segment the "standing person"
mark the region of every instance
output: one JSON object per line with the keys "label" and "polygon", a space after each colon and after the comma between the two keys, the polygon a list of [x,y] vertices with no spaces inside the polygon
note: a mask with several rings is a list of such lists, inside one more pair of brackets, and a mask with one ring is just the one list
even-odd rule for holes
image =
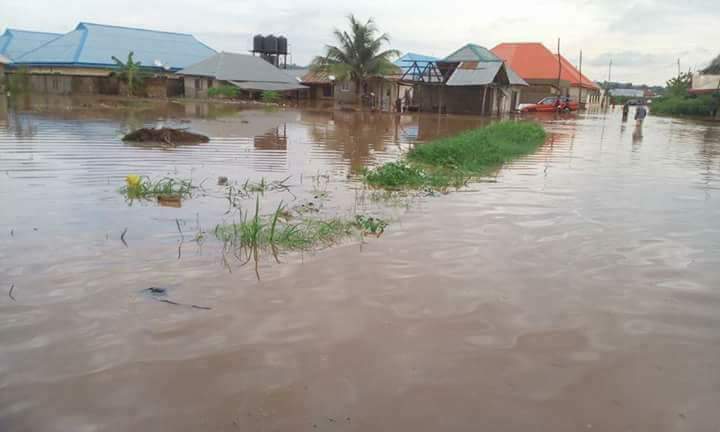
{"label": "standing person", "polygon": [[398,97],[395,102],[395,108],[396,112],[401,113],[402,111],[402,99],[399,97]]}
{"label": "standing person", "polygon": [[629,110],[629,103],[627,102],[625,102],[623,106],[622,115],[622,122],[626,122],[628,120]]}
{"label": "standing person", "polygon": [[635,119],[638,126],[642,126],[644,120],[647,114],[647,110],[645,106],[644,105],[640,105],[636,108]]}

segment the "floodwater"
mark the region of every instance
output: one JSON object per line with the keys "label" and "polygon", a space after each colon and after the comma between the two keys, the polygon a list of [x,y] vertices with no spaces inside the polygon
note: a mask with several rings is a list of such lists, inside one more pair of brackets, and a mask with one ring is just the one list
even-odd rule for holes
{"label": "floodwater", "polygon": [[[103,103],[38,98],[0,107],[0,284],[12,293],[0,295],[0,431],[613,431],[715,431],[720,423],[720,186],[720,124],[649,116],[642,130],[621,123],[620,111],[540,118],[551,135],[540,151],[455,194],[383,202],[370,199],[355,177],[363,167],[394,159],[415,143],[483,124],[473,117],[363,114],[292,108],[271,111],[220,106],[167,104],[116,108]],[[291,189],[262,197],[269,212],[280,199],[292,204],[317,200],[322,212],[337,214],[365,211],[393,219],[384,236],[311,253],[283,255],[280,263],[261,259],[259,281],[252,267],[223,260],[222,245],[209,234],[204,242],[189,239],[232,217],[217,176],[235,181],[290,178]],[[160,177],[168,175],[205,180],[203,193],[175,208],[128,201],[117,191],[129,173]],[[143,125],[181,125],[212,136],[209,144],[171,148],[122,143],[122,132]],[[155,301],[142,291],[161,286],[177,305]]]}

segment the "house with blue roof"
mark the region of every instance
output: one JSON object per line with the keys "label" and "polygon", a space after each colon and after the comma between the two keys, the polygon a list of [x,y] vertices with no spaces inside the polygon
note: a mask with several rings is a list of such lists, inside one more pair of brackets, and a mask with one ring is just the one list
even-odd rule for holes
{"label": "house with blue roof", "polygon": [[181,95],[183,91],[182,79],[175,72],[215,55],[216,51],[189,34],[81,22],[69,33],[56,37],[13,59],[13,69],[24,67],[30,72],[32,90],[57,94],[124,94],[127,88],[112,75],[119,69],[113,57],[125,62],[129,53],[133,51],[135,61],[141,63],[141,68],[152,76],[144,82],[147,96],[154,97],[165,97]]}
{"label": "house with blue roof", "polygon": [[0,37],[0,54],[8,59],[13,60],[34,49],[61,36],[61,34],[14,29],[8,28]]}

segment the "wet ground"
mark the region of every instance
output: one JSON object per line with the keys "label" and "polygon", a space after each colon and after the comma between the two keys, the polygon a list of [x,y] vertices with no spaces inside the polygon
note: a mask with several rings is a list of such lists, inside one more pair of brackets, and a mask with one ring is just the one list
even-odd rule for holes
{"label": "wet ground", "polygon": [[[475,117],[395,116],[292,109],[270,110],[187,104],[117,107],[104,103],[41,98],[0,107],[0,282],[9,293],[0,295],[0,431],[580,431],[714,431],[720,423],[720,124],[649,116],[642,130],[621,123],[619,112],[540,118],[551,135],[536,154],[515,162],[464,191],[437,197],[373,201],[355,178],[362,168],[394,159],[413,144],[483,124]],[[292,190],[262,197],[268,210],[280,199],[293,203],[317,202],[324,213],[341,214],[364,211],[394,220],[383,237],[306,254],[287,254],[280,264],[261,259],[259,281],[250,266],[223,262],[222,246],[210,235],[201,243],[187,240],[227,219],[228,202],[214,180],[222,174],[235,181],[291,178]],[[130,205],[117,190],[128,173],[206,179],[203,193],[175,208],[135,202]],[[144,125],[186,126],[211,136],[211,143],[173,148],[121,143],[122,132]],[[142,290],[160,286],[177,305],[160,302]]]}

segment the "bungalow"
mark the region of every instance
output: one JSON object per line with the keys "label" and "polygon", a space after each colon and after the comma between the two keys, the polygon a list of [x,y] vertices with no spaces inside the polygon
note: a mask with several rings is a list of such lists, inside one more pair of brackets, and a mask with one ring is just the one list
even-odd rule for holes
{"label": "bungalow", "polygon": [[202,98],[207,97],[210,88],[230,85],[240,90],[246,97],[253,98],[265,91],[274,91],[284,93],[299,91],[307,87],[298,82],[296,78],[281,70],[262,58],[247,54],[221,52],[197,63],[191,65],[179,71],[177,75],[184,76],[185,97]]}
{"label": "bungalow", "polygon": [[309,88],[309,98],[312,100],[330,100],[334,99],[335,91],[334,85],[335,77],[323,71],[317,71],[309,70],[300,80],[301,83]]}
{"label": "bungalow", "polygon": [[489,115],[512,111],[516,108],[523,88],[528,84],[499,58],[485,48],[474,44],[468,44],[439,61],[424,61],[424,67],[418,62],[413,63],[401,79],[402,83],[413,85],[414,89],[412,104],[422,111],[436,111],[440,112]]}
{"label": "bungalow", "polygon": [[562,95],[578,98],[582,97],[582,103],[598,103],[600,96],[600,89],[597,85],[582,74],[569,62],[562,55],[559,62],[557,56],[540,43],[502,43],[490,50],[515,70],[529,85],[521,98],[520,103],[534,103],[547,96]]}
{"label": "bungalow", "polygon": [[15,59],[32,50],[48,42],[61,36],[61,34],[12,29],[8,28],[0,37],[0,54],[11,60]]}
{"label": "bungalow", "polygon": [[181,95],[183,88],[182,81],[174,72],[213,55],[216,51],[199,41],[193,35],[88,23],[82,22],[71,32],[56,38],[14,59],[13,68],[26,67],[30,74],[31,90],[56,94],[115,94],[127,92],[125,85],[110,77],[118,68],[113,56],[124,62],[130,52],[134,52],[134,58],[151,77],[145,80],[145,91],[149,97],[167,97]]}

